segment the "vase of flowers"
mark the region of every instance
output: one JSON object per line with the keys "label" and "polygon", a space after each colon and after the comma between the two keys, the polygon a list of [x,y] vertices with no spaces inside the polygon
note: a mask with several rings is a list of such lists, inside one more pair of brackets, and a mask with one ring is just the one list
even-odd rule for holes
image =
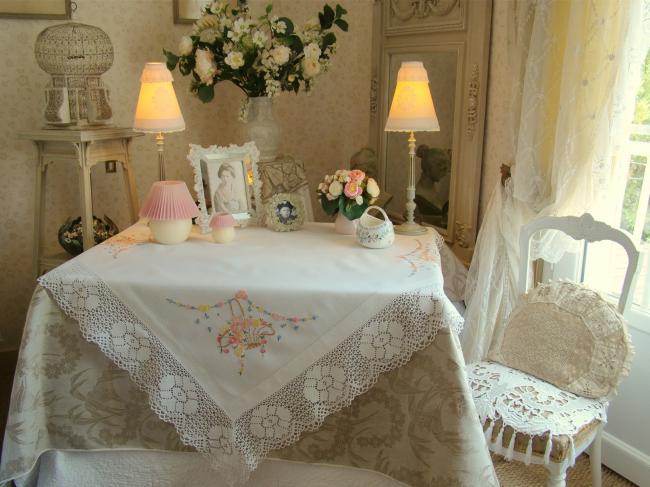
{"label": "vase of flowers", "polygon": [[345,234],[356,234],[356,220],[361,216],[368,206],[375,202],[380,193],[379,186],[373,178],[369,178],[363,171],[357,169],[353,170],[343,170],[338,170],[332,175],[326,175],[318,187],[318,197],[325,212],[329,215],[336,215],[335,226],[335,232]]}
{"label": "vase of flowers", "polygon": [[237,7],[233,7],[228,0],[217,0],[205,6],[190,35],[183,37],[179,43],[178,54],[163,49],[168,67],[171,71],[177,67],[183,76],[192,76],[190,91],[206,104],[214,98],[214,86],[221,81],[231,81],[248,96],[240,117],[245,122],[248,114],[252,120],[247,129],[261,152],[261,160],[271,159],[279,144],[279,132],[272,116],[272,103],[252,101],[262,97],[272,98],[286,91],[297,93],[301,90],[308,92],[312,89],[316,76],[328,69],[333,55],[336,50],[336,34],[332,31],[335,26],[344,31],[348,31],[348,24],[344,17],[347,11],[339,5],[333,8],[326,4],[316,18],[298,27],[288,17],[279,17],[272,14],[273,8],[270,4],[266,6],[264,15],[252,18],[246,1],[239,0]]}

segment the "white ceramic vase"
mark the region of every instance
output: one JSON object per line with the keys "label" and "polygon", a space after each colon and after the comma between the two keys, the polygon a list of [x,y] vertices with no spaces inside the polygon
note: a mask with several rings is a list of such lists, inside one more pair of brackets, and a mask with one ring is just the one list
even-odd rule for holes
{"label": "white ceramic vase", "polygon": [[355,235],[357,227],[357,220],[350,220],[346,217],[340,212],[338,212],[335,221],[335,231],[340,234],[349,235]]}
{"label": "white ceramic vase", "polygon": [[188,238],[192,228],[192,219],[180,219],[178,220],[152,220],[148,223],[155,240],[156,241],[162,244],[177,244],[183,242]]}
{"label": "white ceramic vase", "polygon": [[260,153],[259,161],[271,161],[275,159],[277,155],[281,138],[281,130],[274,117],[273,112],[273,99],[269,97],[264,96],[260,97],[250,97],[249,102],[246,129],[249,139],[255,142],[256,146]]}

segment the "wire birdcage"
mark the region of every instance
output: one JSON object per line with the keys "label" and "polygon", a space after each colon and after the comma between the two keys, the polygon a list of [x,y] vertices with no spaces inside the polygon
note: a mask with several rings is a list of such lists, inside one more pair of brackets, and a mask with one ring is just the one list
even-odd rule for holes
{"label": "wire birdcage", "polygon": [[109,104],[109,90],[103,85],[100,76],[112,66],[114,55],[113,46],[107,34],[98,27],[73,22],[48,27],[39,34],[35,44],[35,56],[40,67],[52,77],[46,88],[46,101],[45,118],[47,123],[54,126],[75,127],[90,125],[105,125],[111,122],[112,110]]}

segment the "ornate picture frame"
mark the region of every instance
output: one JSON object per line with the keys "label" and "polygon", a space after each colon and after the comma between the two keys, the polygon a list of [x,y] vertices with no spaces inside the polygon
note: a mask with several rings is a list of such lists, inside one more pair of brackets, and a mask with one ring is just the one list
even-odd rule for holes
{"label": "ornate picture frame", "polygon": [[259,177],[257,165],[259,158],[259,152],[254,142],[247,142],[241,146],[233,145],[225,147],[214,145],[206,148],[199,145],[190,144],[190,150],[187,158],[193,170],[194,176],[194,189],[197,199],[200,214],[197,218],[197,222],[203,234],[211,232],[209,224],[212,215],[215,211],[215,207],[219,207],[219,211],[229,211],[242,227],[257,221],[256,208],[260,208]]}
{"label": "ornate picture frame", "polygon": [[23,19],[45,19],[60,20],[71,19],[71,14],[73,9],[71,0],[54,0],[47,2],[31,0],[32,1],[18,0],[0,0],[0,18]]}
{"label": "ornate picture frame", "polygon": [[294,193],[279,193],[269,198],[265,204],[266,222],[266,226],[275,231],[282,232],[299,230],[304,225],[305,217],[305,210],[304,199],[301,195]]}
{"label": "ornate picture frame", "polygon": [[201,15],[201,8],[207,3],[206,0],[173,0],[173,18],[174,24],[193,24]]}

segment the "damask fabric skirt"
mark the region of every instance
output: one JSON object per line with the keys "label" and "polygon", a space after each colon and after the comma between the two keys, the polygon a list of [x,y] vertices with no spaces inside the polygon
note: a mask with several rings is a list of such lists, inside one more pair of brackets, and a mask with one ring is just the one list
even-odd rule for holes
{"label": "damask fabric skirt", "polygon": [[[380,472],[411,486],[490,486],[498,484],[466,379],[460,347],[455,334],[445,329],[439,331],[433,343],[423,350],[415,353],[406,365],[380,376],[376,385],[353,401],[350,406],[328,417],[318,430],[306,433],[292,446],[271,452],[271,457],[302,462],[349,466]],[[93,345],[83,340],[77,323],[65,316],[42,289],[37,289],[31,304],[18,362],[0,468],[0,482],[21,478],[52,461],[48,456],[38,468],[37,460],[48,450],[114,450],[133,449],[183,452],[192,450],[183,444],[173,426],[160,420],[150,408],[146,397],[124,371],[119,369]],[[130,485],[137,485],[138,468]]]}

